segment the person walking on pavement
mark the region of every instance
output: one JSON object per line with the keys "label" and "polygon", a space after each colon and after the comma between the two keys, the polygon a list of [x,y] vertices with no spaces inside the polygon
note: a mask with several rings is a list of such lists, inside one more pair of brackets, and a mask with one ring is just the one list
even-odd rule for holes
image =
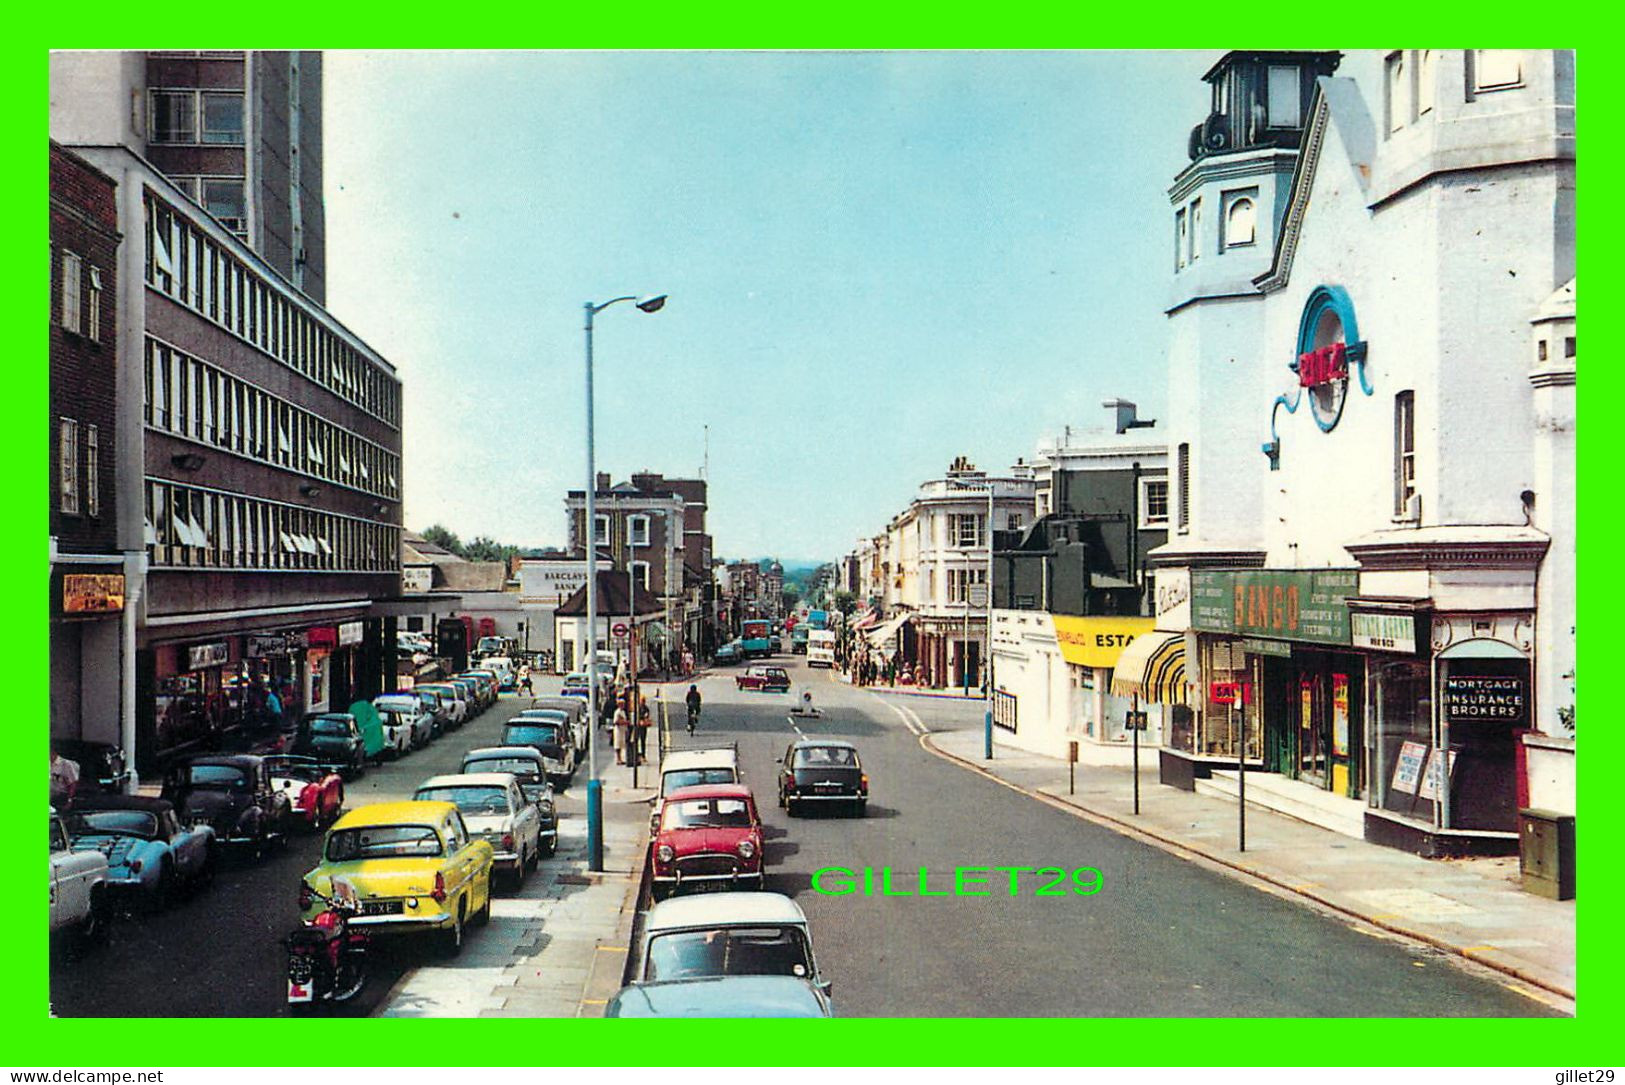
{"label": "person walking on pavement", "polygon": [[613,716],[613,743],[616,754],[616,764],[623,765],[627,763],[628,731],[629,720],[627,710],[624,701],[618,701]]}
{"label": "person walking on pavement", "polygon": [[74,797],[80,777],[80,767],[78,763],[61,755],[54,747],[50,752],[50,804],[60,809],[66,807]]}
{"label": "person walking on pavement", "polygon": [[691,684],[690,688],[686,696],[687,714],[687,729],[689,734],[694,734],[701,711],[702,697],[695,684]]}
{"label": "person walking on pavement", "polygon": [[651,712],[648,702],[640,700],[632,732],[633,764],[641,764],[645,759],[647,734],[651,724]]}

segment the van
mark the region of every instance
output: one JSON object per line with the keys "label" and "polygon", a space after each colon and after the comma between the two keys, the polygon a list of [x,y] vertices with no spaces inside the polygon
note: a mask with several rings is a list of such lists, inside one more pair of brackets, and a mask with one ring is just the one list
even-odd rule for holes
{"label": "van", "polygon": [[836,636],[833,631],[822,629],[811,629],[808,634],[807,653],[807,663],[809,667],[823,666],[833,668],[835,664],[835,648]]}

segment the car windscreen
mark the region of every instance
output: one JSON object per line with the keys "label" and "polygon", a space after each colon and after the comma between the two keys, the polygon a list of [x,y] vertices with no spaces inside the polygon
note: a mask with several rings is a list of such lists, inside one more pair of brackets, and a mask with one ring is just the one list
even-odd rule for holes
{"label": "car windscreen", "polygon": [[559,725],[550,723],[509,723],[503,732],[503,744],[517,744],[543,746],[559,746]]}
{"label": "car windscreen", "polygon": [[325,778],[329,771],[318,766],[298,763],[287,763],[277,764],[273,763],[269,767],[269,772],[273,777],[297,780],[303,782],[318,782]]}
{"label": "car windscreen", "polygon": [[535,760],[515,757],[509,758],[495,758],[469,759],[464,761],[462,769],[465,774],[478,773],[510,773],[523,780],[528,777],[534,778],[540,775],[540,767]]}
{"label": "car windscreen", "polygon": [[440,840],[433,827],[421,825],[385,825],[361,827],[331,832],[325,854],[329,862],[346,862],[367,859],[438,857],[442,852]]}
{"label": "car windscreen", "polygon": [[665,829],[749,827],[752,823],[748,804],[742,799],[717,797],[713,799],[698,799],[669,802],[664,806],[661,827]]}
{"label": "car windscreen", "polygon": [[656,935],[649,943],[644,974],[644,980],[664,980],[731,975],[785,975],[809,978],[812,974],[809,950],[802,930],[787,926],[752,926],[700,931],[685,931]]}
{"label": "car windscreen", "polygon": [[737,782],[734,771],[729,768],[704,768],[696,769],[673,770],[662,774],[662,796],[667,795],[679,788],[693,785],[731,783]]}
{"label": "car windscreen", "polygon": [[794,767],[818,768],[825,767],[857,767],[855,750],[843,747],[810,747],[798,749],[794,757]]}
{"label": "car windscreen", "polygon": [[344,721],[328,719],[318,719],[311,723],[310,730],[313,735],[328,737],[342,737],[349,735],[349,727]]}
{"label": "car windscreen", "polygon": [[462,785],[420,788],[414,795],[414,801],[442,801],[454,803],[462,813],[481,815],[509,813],[508,794],[504,787],[492,785]]}
{"label": "car windscreen", "polygon": [[380,723],[386,727],[409,727],[413,719],[404,712],[390,709],[379,710]]}
{"label": "car windscreen", "polygon": [[64,820],[70,835],[102,833],[116,833],[137,836],[148,839],[156,838],[158,827],[156,815],[143,811],[121,810],[101,811],[69,811]]}
{"label": "car windscreen", "polygon": [[220,765],[192,765],[187,768],[186,782],[192,787],[247,790],[251,784],[245,772],[237,767]]}

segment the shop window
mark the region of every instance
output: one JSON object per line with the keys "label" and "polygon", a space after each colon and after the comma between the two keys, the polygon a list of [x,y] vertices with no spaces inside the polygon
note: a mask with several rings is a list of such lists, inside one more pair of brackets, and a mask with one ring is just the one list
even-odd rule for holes
{"label": "shop window", "polygon": [[1432,782],[1423,774],[1433,748],[1429,664],[1424,661],[1399,661],[1373,666],[1371,673],[1376,764],[1371,778],[1376,807],[1430,823],[1434,817],[1437,770],[1432,774]]}

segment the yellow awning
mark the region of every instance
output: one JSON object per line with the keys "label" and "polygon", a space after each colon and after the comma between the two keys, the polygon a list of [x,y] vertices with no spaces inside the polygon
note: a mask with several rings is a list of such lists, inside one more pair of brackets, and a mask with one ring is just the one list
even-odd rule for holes
{"label": "yellow awning", "polygon": [[1138,695],[1142,702],[1169,704],[1185,703],[1185,654],[1183,633],[1160,631],[1153,631],[1138,636],[1119,656],[1111,687],[1113,693],[1122,696]]}
{"label": "yellow awning", "polygon": [[1058,645],[1066,661],[1071,664],[1101,668],[1117,667],[1120,654],[1140,636],[1153,630],[1156,619],[1145,617],[1115,616],[1096,616],[1092,617],[1051,615]]}

